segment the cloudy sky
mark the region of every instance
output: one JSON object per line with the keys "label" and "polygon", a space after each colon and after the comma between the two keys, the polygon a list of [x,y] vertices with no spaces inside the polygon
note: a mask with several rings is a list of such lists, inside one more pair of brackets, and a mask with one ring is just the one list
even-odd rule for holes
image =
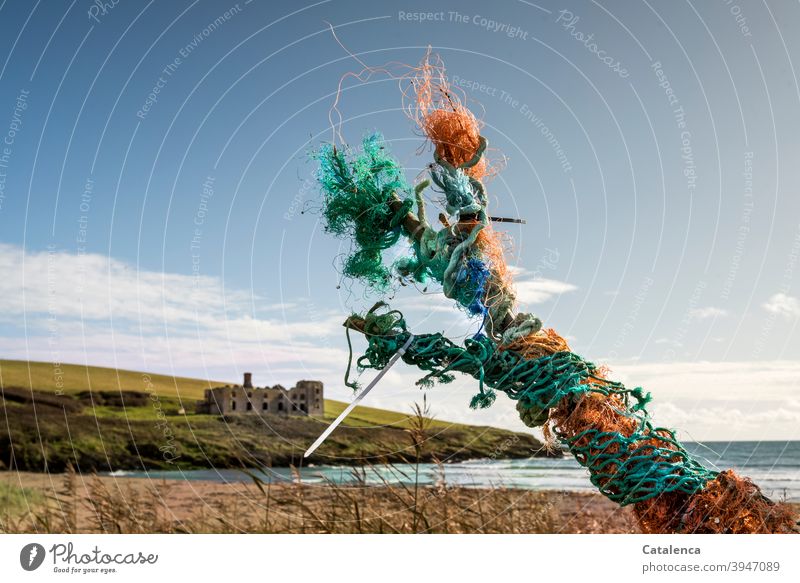
{"label": "cloudy sky", "polygon": [[[520,302],[569,339],[577,353],[610,366],[617,378],[653,392],[655,420],[695,439],[799,439],[800,418],[800,195],[796,160],[800,151],[800,89],[796,75],[800,6],[731,2],[662,4],[610,2],[399,2],[390,7],[352,2],[125,2],[101,10],[92,2],[34,3],[10,0],[0,4],[1,55],[0,91],[0,357],[82,363],[227,380],[252,370],[258,384],[290,384],[301,378],[322,379],[329,397],[347,399],[342,380],[347,354],[341,321],[379,299],[338,274],[339,261],[349,245],[324,233],[318,219],[319,200],[308,152],[331,137],[329,112],[341,77],[361,67],[336,41],[370,65],[418,62],[430,44],[486,123],[484,131],[495,157],[505,156],[505,169],[487,185],[494,214],[525,218],[528,224],[506,229]],[[363,84],[345,79],[340,104],[345,139],[356,143],[364,133],[380,129],[412,181],[430,160],[430,151],[402,111],[398,83],[376,74]],[[415,331],[442,331],[461,339],[478,326],[432,288],[397,290],[390,302],[405,312]],[[438,418],[519,428],[513,407],[501,399],[486,412],[467,409],[475,383],[464,379],[427,392]],[[367,403],[406,411],[420,396],[417,371],[399,364]]]}

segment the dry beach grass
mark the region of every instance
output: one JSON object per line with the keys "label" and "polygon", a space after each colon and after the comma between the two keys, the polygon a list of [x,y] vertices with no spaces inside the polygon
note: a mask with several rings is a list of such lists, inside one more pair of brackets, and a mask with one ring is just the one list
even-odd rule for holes
{"label": "dry beach grass", "polygon": [[365,474],[369,465],[351,469],[353,481],[346,485],[330,482],[310,484],[300,481],[298,472],[293,483],[273,483],[268,468],[243,471],[251,482],[219,482],[176,480],[155,480],[79,474],[70,467],[62,474],[5,472],[0,475],[0,532],[73,533],[492,533],[635,532],[634,515],[596,494],[545,492],[503,488],[467,488],[448,485],[442,470],[434,486],[420,484],[419,466],[432,421],[425,406],[417,406],[405,431],[412,455],[406,461],[411,471],[389,464],[396,479],[384,479],[380,485],[367,485]]}
{"label": "dry beach grass", "polygon": [[451,487],[443,482],[427,487],[388,485],[383,486],[230,483],[82,476],[71,472],[55,475],[6,472],[0,475],[1,492],[15,491],[13,504],[4,504],[0,514],[0,532],[9,533],[445,533],[616,533],[637,532],[633,514],[598,495],[572,492],[536,492],[528,490]]}

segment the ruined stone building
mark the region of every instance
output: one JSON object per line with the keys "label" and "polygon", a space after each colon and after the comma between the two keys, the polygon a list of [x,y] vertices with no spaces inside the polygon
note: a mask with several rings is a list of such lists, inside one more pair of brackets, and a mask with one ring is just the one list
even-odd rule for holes
{"label": "ruined stone building", "polygon": [[203,414],[225,415],[248,414],[303,415],[322,416],[324,411],[323,383],[319,381],[300,380],[291,390],[279,385],[272,387],[253,387],[251,373],[244,373],[243,385],[226,385],[205,390],[204,400],[197,401],[196,412]]}

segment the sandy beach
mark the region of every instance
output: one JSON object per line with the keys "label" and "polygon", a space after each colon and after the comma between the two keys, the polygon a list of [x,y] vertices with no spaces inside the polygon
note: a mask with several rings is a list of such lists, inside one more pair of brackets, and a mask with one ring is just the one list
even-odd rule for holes
{"label": "sandy beach", "polygon": [[230,532],[277,533],[630,533],[638,531],[631,509],[620,507],[598,494],[572,492],[452,487],[445,484],[416,488],[412,485],[359,486],[251,483],[228,483],[176,480],[155,480],[72,474],[45,474],[7,472],[0,474],[0,493],[6,497],[0,516],[0,530],[5,532],[220,533]]}

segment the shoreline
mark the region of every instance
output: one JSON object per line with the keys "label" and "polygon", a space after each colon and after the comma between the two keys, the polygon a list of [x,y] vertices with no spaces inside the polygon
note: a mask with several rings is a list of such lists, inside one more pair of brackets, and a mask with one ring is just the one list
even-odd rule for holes
{"label": "shoreline", "polygon": [[[86,472],[100,472],[124,469],[187,470],[217,468],[236,469],[244,466],[286,466],[300,464],[307,448],[346,404],[327,400],[325,416],[234,415],[220,416],[184,412],[180,400],[161,395],[155,410],[148,394],[140,391],[117,392],[111,391],[83,391],[65,395],[4,385],[0,401],[6,413],[8,427],[0,436],[0,469],[66,471],[69,464]],[[411,459],[428,462],[491,458],[518,459],[533,457],[563,457],[562,449],[551,450],[529,432],[515,432],[486,426],[461,424],[377,409],[357,407],[344,426],[338,428],[314,455],[317,461],[333,460],[340,465],[358,466],[368,462],[402,463]],[[416,427],[425,434],[422,447],[416,447],[410,431]]]}
{"label": "shoreline", "polygon": [[[602,534],[640,533],[632,508],[618,506],[599,493],[552,489],[532,490],[519,488],[454,486],[442,482],[431,485],[383,485],[318,483],[236,482],[128,477],[73,473],[41,473],[4,471],[0,475],[0,533],[268,533],[279,534],[316,533],[345,534],[368,533],[485,533]],[[800,503],[791,504],[800,512]]]}
{"label": "shoreline", "polygon": [[15,517],[0,515],[0,531],[5,532],[44,532],[42,524],[50,524],[50,532],[112,532],[135,533],[176,532],[364,533],[415,532],[445,533],[639,533],[631,508],[621,508],[601,495],[594,493],[551,490],[537,491],[513,488],[477,488],[437,484],[430,486],[358,485],[221,482],[154,479],[56,473],[0,472],[0,494],[10,488],[23,489]]}

